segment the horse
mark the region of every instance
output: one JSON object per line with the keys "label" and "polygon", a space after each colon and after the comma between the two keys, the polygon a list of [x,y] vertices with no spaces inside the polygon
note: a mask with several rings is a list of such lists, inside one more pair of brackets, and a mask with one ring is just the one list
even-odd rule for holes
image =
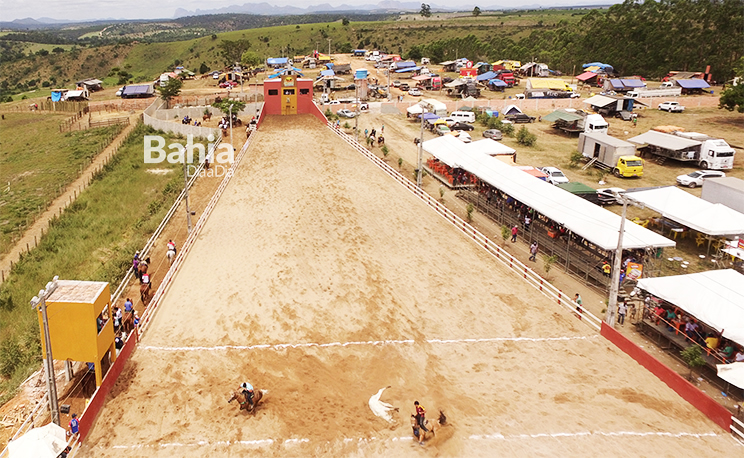
{"label": "horse", "polygon": [[203,116],[203,121],[206,121],[211,120],[212,115],[210,111],[209,113],[205,113]]}
{"label": "horse", "polygon": [[[169,262],[169,265],[172,265],[174,260],[176,256],[176,251],[174,250],[170,250],[170,248],[167,252],[167,255],[166,255]],[[207,164],[207,169],[209,168]]]}
{"label": "horse", "polygon": [[385,144],[385,140],[383,136],[381,134],[378,138],[378,146],[381,146]]}
{"label": "horse", "polygon": [[249,413],[254,413],[259,403],[262,399],[265,393],[265,390],[255,390],[253,398],[253,408],[250,408],[250,404],[248,403],[246,398],[242,391],[233,391],[227,402],[230,403],[234,400],[237,400],[239,404],[239,411],[245,410]]}
{"label": "horse", "polygon": [[440,428],[446,424],[447,419],[444,413],[440,410],[436,425],[425,418],[424,424],[429,431],[423,431],[418,423],[415,415],[411,414],[411,425],[415,439],[418,440],[420,445],[423,445],[425,441],[429,440],[436,435],[435,430]]}
{"label": "horse", "polygon": [[145,306],[148,305],[149,302],[151,298],[150,291],[151,291],[150,284],[151,283],[147,283],[140,285],[140,294],[142,302]]}

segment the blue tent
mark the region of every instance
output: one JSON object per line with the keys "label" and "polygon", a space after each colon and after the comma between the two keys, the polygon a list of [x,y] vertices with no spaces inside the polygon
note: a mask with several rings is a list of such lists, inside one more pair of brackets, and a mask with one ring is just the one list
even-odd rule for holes
{"label": "blue tent", "polygon": [[423,115],[424,120],[435,120],[440,118],[441,117],[433,113],[425,112]]}
{"label": "blue tent", "polygon": [[53,102],[57,102],[61,100],[62,96],[62,92],[60,91],[52,91],[51,94],[51,99]]}
{"label": "blue tent", "polygon": [[705,80],[701,79],[678,79],[680,80],[675,80],[677,84],[682,88],[687,89],[700,89],[709,88],[710,86]]}
{"label": "blue tent", "polygon": [[477,81],[483,81],[490,80],[496,77],[497,75],[493,71],[489,71],[489,72],[484,73],[476,77]]}
{"label": "blue tent", "polygon": [[267,65],[286,65],[288,62],[288,58],[284,57],[285,58],[268,58],[266,61]]}
{"label": "blue tent", "polygon": [[334,71],[329,69],[330,70],[324,70],[320,72],[320,76],[322,77],[329,76],[335,76],[335,72]]}
{"label": "blue tent", "polygon": [[417,66],[415,67],[410,67],[404,68],[397,70],[395,70],[396,73],[400,73],[409,72],[418,71],[422,68]]}
{"label": "blue tent", "polygon": [[602,62],[593,62],[591,63],[583,64],[582,68],[594,67],[595,66],[600,68],[607,73],[614,73],[614,67],[610,65],[601,63]]}
{"label": "blue tent", "polygon": [[496,87],[506,87],[509,85],[503,81],[497,78],[495,78],[488,81],[488,85]]}

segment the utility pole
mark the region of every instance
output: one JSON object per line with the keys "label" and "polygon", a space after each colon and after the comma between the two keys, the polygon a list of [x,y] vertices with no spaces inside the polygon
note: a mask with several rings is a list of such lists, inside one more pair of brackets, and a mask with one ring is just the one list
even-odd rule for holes
{"label": "utility pole", "polygon": [[56,290],[57,286],[58,276],[54,276],[53,281],[46,283],[46,289],[40,290],[38,296],[33,297],[30,302],[32,307],[41,311],[43,327],[45,351],[46,356],[44,362],[49,404],[52,420],[56,425],[61,426],[54,369],[54,364],[51,345],[47,309],[45,300]]}
{"label": "utility pole", "polygon": [[354,131],[355,139],[358,143],[359,138],[358,133],[359,132],[358,127],[358,123],[360,107],[361,101],[359,97],[359,83],[358,83],[356,84],[355,85],[356,105],[355,116],[355,124]]}
{"label": "utility pole", "polygon": [[191,212],[189,206],[188,186],[188,182],[187,161],[186,154],[184,153],[183,169],[184,173],[184,199],[186,211],[187,223],[187,228],[189,234],[192,230],[191,217]]}
{"label": "utility pole", "polygon": [[620,275],[622,264],[623,242],[628,203],[637,204],[636,201],[624,195],[614,192],[615,197],[622,201],[623,206],[618,237],[618,244],[615,252],[611,278],[610,291],[608,301],[608,305],[605,317],[605,321],[609,326],[614,327],[617,304],[617,300],[619,291]]}
{"label": "utility pole", "polygon": [[329,44],[328,51],[328,55],[330,58],[331,54],[331,38],[326,39],[328,40],[328,46]]}
{"label": "utility pole", "polygon": [[417,187],[422,188],[422,167],[423,145],[424,123],[424,115],[427,106],[420,104],[422,109],[421,116],[421,120],[420,135],[418,147],[417,175]]}

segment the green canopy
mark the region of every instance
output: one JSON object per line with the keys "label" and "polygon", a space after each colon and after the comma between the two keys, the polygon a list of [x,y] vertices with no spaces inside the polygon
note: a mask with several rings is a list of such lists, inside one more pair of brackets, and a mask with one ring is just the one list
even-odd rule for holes
{"label": "green canopy", "polygon": [[566,183],[562,183],[555,185],[573,194],[596,194],[597,191],[593,188],[580,182],[570,182]]}
{"label": "green canopy", "polygon": [[576,121],[582,119],[582,116],[559,109],[541,118],[545,121],[552,122],[558,121],[559,119],[567,122],[571,122]]}

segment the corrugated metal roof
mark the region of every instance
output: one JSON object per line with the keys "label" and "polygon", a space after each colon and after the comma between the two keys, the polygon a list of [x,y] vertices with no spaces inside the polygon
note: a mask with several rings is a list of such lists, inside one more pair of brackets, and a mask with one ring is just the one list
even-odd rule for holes
{"label": "corrugated metal roof", "polygon": [[565,81],[557,79],[539,78],[529,78],[528,82],[533,89],[539,89],[562,90],[567,90],[568,87]]}
{"label": "corrugated metal roof", "polygon": [[674,81],[681,87],[685,89],[698,89],[709,88],[710,86],[705,80],[699,79],[679,79]]}
{"label": "corrugated metal roof", "polygon": [[645,87],[646,85],[642,80],[638,79],[621,79],[622,84],[626,87],[634,88]]}
{"label": "corrugated metal roof", "polygon": [[656,131],[649,131],[645,133],[629,139],[628,141],[639,145],[651,145],[675,151],[679,151],[701,145],[701,142],[696,141]]}
{"label": "corrugated metal roof", "polygon": [[617,147],[627,147],[625,146],[635,147],[635,145],[626,141],[616,138],[604,133],[590,132],[592,133],[582,133],[585,137],[610,146]]}

